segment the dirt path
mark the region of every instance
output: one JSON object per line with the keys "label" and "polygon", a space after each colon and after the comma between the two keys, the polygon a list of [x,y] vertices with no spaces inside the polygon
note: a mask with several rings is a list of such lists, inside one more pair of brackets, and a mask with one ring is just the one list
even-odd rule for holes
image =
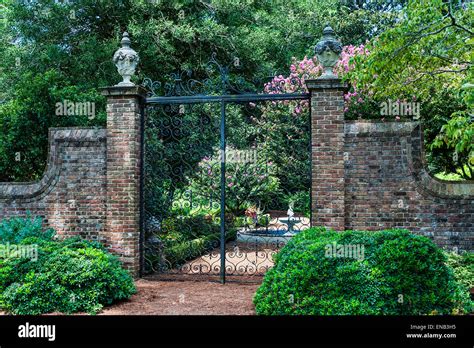
{"label": "dirt path", "polygon": [[228,283],[224,285],[215,282],[197,281],[162,281],[141,279],[136,282],[138,292],[130,300],[110,306],[99,314],[106,315],[130,315],[134,314],[141,315],[255,315],[252,299],[259,284]]}

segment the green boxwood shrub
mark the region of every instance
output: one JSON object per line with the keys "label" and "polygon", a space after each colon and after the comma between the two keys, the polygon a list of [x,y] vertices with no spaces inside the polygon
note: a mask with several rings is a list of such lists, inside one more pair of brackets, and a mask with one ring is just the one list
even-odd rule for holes
{"label": "green boxwood shrub", "polygon": [[[412,315],[425,314],[452,314],[472,311],[472,303],[465,292],[455,280],[449,267],[445,264],[446,258],[442,250],[426,237],[415,235],[405,230],[389,230],[377,232],[348,231],[344,232],[329,231],[324,228],[314,228],[302,232],[289,241],[287,245],[276,255],[274,267],[268,271],[254,298],[257,313],[268,315]],[[358,246],[363,250],[362,257],[337,257],[333,254],[328,254],[329,246]]]}
{"label": "green boxwood shrub", "polygon": [[446,252],[448,266],[452,268],[455,278],[466,290],[468,293],[474,286],[474,253],[470,252],[454,253],[456,252]]}
{"label": "green boxwood shrub", "polygon": [[[25,233],[22,240],[15,239],[18,246],[36,247],[37,253],[35,259],[24,257],[5,257],[0,259],[0,308],[14,314],[31,315],[53,312],[71,313],[78,312],[96,313],[116,300],[127,299],[136,292],[133,280],[127,271],[122,268],[118,259],[104,249],[100,243],[83,240],[79,238],[69,238],[62,240],[52,240],[52,233],[37,236],[37,229],[33,229],[31,233]],[[0,229],[0,244],[6,243],[1,238],[5,234]],[[21,220],[16,219],[13,223],[21,225]],[[31,221],[24,220],[24,224],[29,225]],[[4,222],[2,227],[12,222]]]}
{"label": "green boxwood shrub", "polygon": [[41,217],[34,217],[29,214],[25,217],[13,217],[9,219],[3,219],[0,223],[0,241],[3,243],[8,243],[15,244],[28,237],[36,237],[48,240],[54,236],[55,232],[53,229],[45,229],[43,226],[43,222]]}

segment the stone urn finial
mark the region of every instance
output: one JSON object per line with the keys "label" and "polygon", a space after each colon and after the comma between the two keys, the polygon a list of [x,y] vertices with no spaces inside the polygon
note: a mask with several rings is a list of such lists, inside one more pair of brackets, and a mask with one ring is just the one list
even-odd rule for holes
{"label": "stone urn finial", "polygon": [[338,77],[333,73],[333,68],[339,60],[340,53],[342,52],[342,46],[340,42],[335,38],[335,34],[333,29],[327,24],[323,31],[323,35],[321,39],[315,47],[315,52],[319,61],[323,67],[324,70],[322,75],[318,79],[333,79]]}
{"label": "stone urn finial", "polygon": [[133,50],[130,46],[131,42],[129,38],[129,34],[126,32],[124,32],[121,42],[122,47],[116,51],[113,57],[113,61],[117,68],[118,72],[122,77],[123,81],[116,85],[119,86],[132,86],[136,85],[129,79],[134,75],[139,59],[137,52]]}

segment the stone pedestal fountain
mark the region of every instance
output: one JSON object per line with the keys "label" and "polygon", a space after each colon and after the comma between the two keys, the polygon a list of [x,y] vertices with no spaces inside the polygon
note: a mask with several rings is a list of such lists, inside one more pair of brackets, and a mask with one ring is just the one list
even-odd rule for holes
{"label": "stone pedestal fountain", "polygon": [[293,204],[290,204],[287,213],[287,217],[273,218],[270,222],[268,226],[251,228],[245,227],[238,231],[237,236],[237,241],[243,242],[260,243],[272,243],[285,244],[288,240],[301,231],[310,227],[309,219],[304,217],[295,217],[293,209]]}

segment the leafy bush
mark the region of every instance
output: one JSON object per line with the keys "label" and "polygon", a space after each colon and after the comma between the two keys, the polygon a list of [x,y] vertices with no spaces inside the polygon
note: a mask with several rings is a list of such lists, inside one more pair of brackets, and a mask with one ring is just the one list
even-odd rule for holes
{"label": "leafy bush", "polygon": [[[276,255],[276,264],[266,275],[263,283],[256,293],[254,300],[258,314],[277,315],[289,314],[296,315],[387,315],[446,314],[470,311],[472,304],[465,293],[454,279],[451,271],[445,264],[446,258],[442,251],[426,237],[415,235],[405,230],[389,230],[377,232],[348,231],[339,233],[321,228],[313,228],[298,234]],[[341,257],[340,250],[346,251],[353,246],[359,247],[359,257]],[[337,254],[331,251],[337,248]]]}
{"label": "leafy bush", "polygon": [[309,190],[304,190],[306,191],[299,191],[293,194],[289,194],[286,198],[286,203],[288,207],[290,204],[294,204],[293,205],[294,212],[301,213],[305,216],[309,218],[311,213],[310,206],[310,194]]}
{"label": "leafy bush", "polygon": [[[18,246],[37,247],[37,259],[22,257],[7,257],[0,260],[0,308],[15,314],[28,315],[34,315],[52,312],[61,312],[66,313],[81,312],[96,313],[105,305],[109,305],[114,301],[129,298],[136,290],[132,279],[128,272],[121,268],[121,264],[117,258],[106,251],[100,243],[87,241],[76,238],[70,238],[59,241],[46,238],[44,234],[40,236],[30,236],[18,241]],[[14,224],[22,225],[18,220],[14,220]],[[3,222],[2,227],[13,222]],[[6,243],[5,239],[0,238],[0,243]]]}
{"label": "leafy bush", "polygon": [[[147,251],[147,271],[159,270],[162,271],[181,266],[188,261],[196,258],[216,248],[220,245],[220,224],[212,216],[208,215],[182,216],[172,216],[167,218],[162,221],[159,232],[152,234],[149,243],[149,248]],[[236,229],[228,223],[226,230],[226,241],[234,240],[236,237]]]}
{"label": "leafy bush", "polygon": [[[166,250],[165,258],[167,267],[177,267],[182,266],[185,262],[196,258],[215,248],[219,247],[220,243],[220,233],[213,234],[190,240],[183,241],[169,246]],[[235,228],[226,234],[226,241],[235,239],[236,235]]]}
{"label": "leafy bush", "polygon": [[[268,162],[263,158],[256,158],[258,160],[246,163],[232,162],[226,163],[226,210],[234,215],[243,215],[246,208],[256,203],[260,206],[267,207],[275,196],[279,189],[279,180],[275,177],[274,173],[276,169],[272,162]],[[190,185],[192,190],[209,198],[220,194],[221,169],[220,164],[219,151],[215,150],[214,156],[204,158],[199,164],[200,169],[192,179]]]}
{"label": "leafy bush", "polygon": [[5,243],[11,243],[15,244],[28,237],[36,237],[47,240],[52,238],[56,232],[52,229],[43,229],[43,222],[41,217],[33,217],[29,214],[26,218],[20,217],[15,217],[2,220],[0,224],[0,242]]}
{"label": "leafy bush", "polygon": [[164,241],[167,240],[173,241],[178,240],[182,241],[185,240],[190,240],[198,237],[210,235],[217,233],[219,233],[220,229],[219,225],[211,220],[206,220],[204,216],[200,215],[194,216],[184,216],[178,217],[174,216],[164,219],[161,227],[160,236]]}
{"label": "leafy bush", "polygon": [[457,281],[469,292],[474,286],[474,253],[470,252],[464,252],[460,254],[452,252],[446,252],[447,260],[447,265],[453,269],[454,276]]}

